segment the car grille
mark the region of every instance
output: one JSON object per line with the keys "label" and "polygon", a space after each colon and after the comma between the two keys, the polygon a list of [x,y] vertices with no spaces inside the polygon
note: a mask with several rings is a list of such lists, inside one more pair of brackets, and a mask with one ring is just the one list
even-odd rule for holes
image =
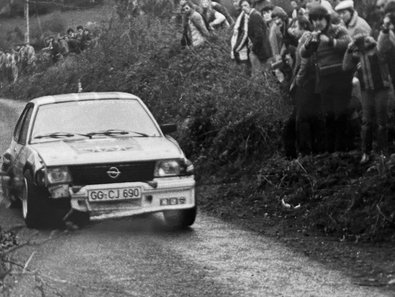
{"label": "car grille", "polygon": [[[74,185],[80,185],[103,184],[127,182],[149,181],[153,179],[155,161],[148,161],[146,162],[141,162],[110,164],[88,165],[83,165],[69,166],[70,171],[72,176]],[[120,173],[118,177],[110,177],[109,172],[114,170],[115,167]]]}

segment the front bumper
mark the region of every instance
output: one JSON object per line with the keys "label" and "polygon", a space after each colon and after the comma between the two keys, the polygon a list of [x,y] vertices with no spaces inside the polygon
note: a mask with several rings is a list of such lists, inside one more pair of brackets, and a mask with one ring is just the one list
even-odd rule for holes
{"label": "front bumper", "polygon": [[[159,212],[168,210],[187,209],[195,207],[195,181],[192,175],[188,177],[165,178],[155,179],[153,183],[135,182],[93,185],[89,185],[82,187],[77,191],[70,188],[71,205],[72,209],[84,212],[89,212],[91,220],[100,220],[104,219],[124,217],[141,214]],[[101,201],[93,202],[88,200],[88,191],[106,190],[124,188],[129,187],[141,187],[141,198],[115,201]]]}

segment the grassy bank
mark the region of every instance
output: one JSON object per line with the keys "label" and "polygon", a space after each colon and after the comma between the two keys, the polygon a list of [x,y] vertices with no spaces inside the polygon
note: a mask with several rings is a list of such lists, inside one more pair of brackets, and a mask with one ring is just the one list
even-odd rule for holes
{"label": "grassy bank", "polygon": [[181,29],[176,23],[147,15],[135,19],[129,24],[113,20],[102,29],[104,33],[97,47],[81,55],[68,58],[64,61],[32,76],[24,76],[14,85],[1,89],[2,96],[25,100],[42,95],[76,92],[79,79],[85,91],[123,91],[135,94],[142,98],[160,122],[177,122],[180,128],[177,137],[188,156],[196,163],[198,181],[200,185],[209,185],[210,189],[204,191],[200,198],[200,207],[224,218],[261,218],[262,226],[279,224],[300,230],[313,230],[353,240],[366,240],[377,241],[394,239],[395,229],[395,213],[393,177],[393,160],[379,158],[364,167],[360,165],[358,152],[343,154],[324,155],[289,161],[282,156],[281,139],[282,127],[292,108],[281,95],[279,87],[271,77],[260,81],[252,81],[243,74],[243,67],[234,63],[229,57],[230,32],[225,31],[212,38],[204,47],[197,49],[181,49],[179,42]]}

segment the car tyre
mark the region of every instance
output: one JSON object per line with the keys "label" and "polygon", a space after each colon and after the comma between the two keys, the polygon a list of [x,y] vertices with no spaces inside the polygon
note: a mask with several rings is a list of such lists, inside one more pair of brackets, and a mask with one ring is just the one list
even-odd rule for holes
{"label": "car tyre", "polygon": [[164,211],[163,213],[166,224],[171,227],[177,229],[185,229],[192,225],[195,221],[197,212],[197,208],[196,206],[194,207],[189,209],[177,210],[172,210]]}
{"label": "car tyre", "polygon": [[32,174],[30,170],[26,170],[24,173],[24,182],[22,194],[22,214],[26,224],[27,228],[35,228],[40,227],[41,218],[44,213],[44,194],[42,190],[34,184]]}

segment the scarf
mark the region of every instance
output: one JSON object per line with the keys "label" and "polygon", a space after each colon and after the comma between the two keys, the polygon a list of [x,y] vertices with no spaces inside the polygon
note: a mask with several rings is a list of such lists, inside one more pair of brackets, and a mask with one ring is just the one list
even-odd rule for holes
{"label": "scarf", "polygon": [[242,11],[235,22],[233,34],[231,40],[231,58],[239,62],[248,61],[248,27],[249,15],[243,12]]}

